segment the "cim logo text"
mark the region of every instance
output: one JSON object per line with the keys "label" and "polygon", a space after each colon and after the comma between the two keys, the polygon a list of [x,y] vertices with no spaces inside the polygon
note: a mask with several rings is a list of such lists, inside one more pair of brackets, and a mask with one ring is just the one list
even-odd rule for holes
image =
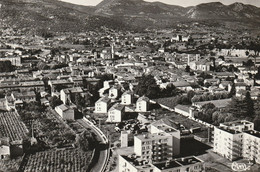
{"label": "cim logo text", "polygon": [[237,172],[241,172],[245,171],[250,170],[251,164],[248,164],[248,165],[244,163],[237,163],[235,162],[231,164],[231,168],[232,170]]}

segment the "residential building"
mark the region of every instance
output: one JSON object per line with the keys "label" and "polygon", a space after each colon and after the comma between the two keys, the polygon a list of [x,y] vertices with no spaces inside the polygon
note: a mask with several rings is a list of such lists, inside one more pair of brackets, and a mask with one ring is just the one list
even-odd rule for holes
{"label": "residential building", "polygon": [[83,93],[83,91],[81,87],[74,87],[72,88],[62,89],[60,92],[60,98],[64,104],[70,103],[71,102],[71,98],[72,94],[74,97],[76,93],[81,94]]}
{"label": "residential building", "polygon": [[242,121],[237,121],[225,123],[220,124],[220,127],[215,127],[214,130],[214,146],[213,150],[217,153],[232,161],[237,159],[240,158],[244,158],[254,162],[260,164],[260,151],[259,153],[260,147],[260,143],[259,145],[260,137],[260,132],[254,130],[254,124],[251,122],[244,120],[240,120]]}
{"label": "residential building", "polygon": [[153,164],[154,168],[154,171],[152,172],[200,172],[205,171],[205,168],[204,161],[194,156],[190,157],[187,157],[174,160],[172,160],[164,162]]}
{"label": "residential building", "polygon": [[250,131],[245,131],[243,134],[243,149],[242,154],[243,158],[247,159],[256,163],[260,164],[260,132],[252,130]]}
{"label": "residential building", "polygon": [[107,113],[111,103],[111,100],[110,99],[106,97],[103,97],[99,99],[95,104],[95,113]]}
{"label": "residential building", "polygon": [[74,111],[75,110],[66,105],[62,104],[63,105],[60,105],[56,107],[55,106],[55,110],[63,119],[68,120],[74,120],[75,118]]}
{"label": "residential building", "polygon": [[243,133],[235,130],[224,127],[214,127],[214,146],[213,151],[230,160],[231,161],[235,160],[241,157],[242,155],[242,147],[243,137]]}
{"label": "residential building", "polygon": [[251,130],[254,130],[254,123],[252,122],[250,122],[246,120],[240,120],[236,121],[222,123],[221,122],[220,127],[224,127],[239,131],[240,132]]}
{"label": "residential building", "polygon": [[171,160],[174,156],[179,155],[180,151],[180,131],[176,130],[173,128],[163,123],[155,123],[151,125],[151,133],[144,134],[142,135],[138,135],[134,137],[134,151],[136,155],[140,157],[140,159],[152,161],[150,162],[160,162],[168,160]]}
{"label": "residential building", "polygon": [[109,97],[110,99],[114,99],[118,98],[119,94],[120,96],[121,89],[119,85],[115,85],[109,89]]}
{"label": "residential building", "polygon": [[127,91],[123,93],[121,97],[121,104],[126,105],[131,105],[133,102],[133,96],[134,96],[132,92],[128,91]]}
{"label": "residential building", "polygon": [[108,113],[108,117],[106,121],[106,122],[110,122],[114,123],[121,122],[124,118],[125,110],[125,106],[120,104],[115,104],[109,109]]}
{"label": "residential building", "polygon": [[190,157],[186,157],[157,163],[151,163],[146,160],[140,160],[138,156],[128,150],[125,151],[128,153],[124,153],[127,155],[119,155],[119,172],[204,172],[205,170],[205,166],[204,161],[194,156]]}
{"label": "residential building", "polygon": [[194,112],[193,114],[194,108],[192,106],[184,105],[177,104],[179,105],[175,106],[174,110],[175,112],[183,115],[189,117],[194,117]]}
{"label": "residential building", "polygon": [[0,160],[9,159],[10,155],[10,147],[9,138],[1,138],[0,141]]}
{"label": "residential building", "polygon": [[138,99],[136,103],[136,112],[147,112],[149,108],[149,98],[144,96],[143,96],[139,98]]}

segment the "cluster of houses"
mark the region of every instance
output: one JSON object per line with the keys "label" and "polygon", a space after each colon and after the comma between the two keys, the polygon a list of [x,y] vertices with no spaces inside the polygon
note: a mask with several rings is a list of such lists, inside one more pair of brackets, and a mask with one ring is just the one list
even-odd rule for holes
{"label": "cluster of houses", "polygon": [[[94,113],[101,114],[107,114],[107,122],[116,123],[122,122],[125,118],[125,113],[130,113],[137,112],[135,113],[144,112],[148,112],[149,108],[149,98],[148,98],[144,96],[140,97],[135,101],[137,102],[133,101],[138,97],[132,92],[133,91],[127,90],[123,93],[122,94],[122,89],[119,85],[115,86],[115,85],[106,89],[108,89],[108,95],[101,95],[101,97],[95,104],[95,109]],[[112,82],[110,81],[104,81],[107,82]],[[103,85],[106,86],[106,84]]]}

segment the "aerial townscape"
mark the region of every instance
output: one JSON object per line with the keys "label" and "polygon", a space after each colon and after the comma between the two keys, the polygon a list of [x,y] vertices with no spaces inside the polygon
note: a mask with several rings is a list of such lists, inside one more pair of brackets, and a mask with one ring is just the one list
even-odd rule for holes
{"label": "aerial townscape", "polygon": [[148,2],[141,0],[104,0],[96,6],[82,6],[56,0],[0,0],[0,172],[203,172],[260,171],[260,8],[242,3],[236,3],[225,5],[219,2],[206,3],[188,7],[169,5],[159,2]]}

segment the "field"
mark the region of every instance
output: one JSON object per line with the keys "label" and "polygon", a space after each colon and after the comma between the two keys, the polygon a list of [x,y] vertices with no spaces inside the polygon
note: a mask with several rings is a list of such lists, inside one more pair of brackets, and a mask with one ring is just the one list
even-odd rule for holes
{"label": "field", "polygon": [[25,123],[27,127],[31,129],[33,125],[34,135],[35,137],[46,144],[47,145],[51,147],[53,147],[60,146],[58,147],[68,146],[74,143],[75,143],[75,132],[61,119],[57,118],[55,114],[50,110],[46,110],[42,112],[38,111],[34,111],[22,110],[19,113],[22,119]]}
{"label": "field", "polygon": [[163,98],[155,99],[153,100],[159,104],[163,104],[162,105],[172,108],[173,110],[175,106],[178,105],[177,99],[178,101],[177,97],[166,97],[168,98]]}
{"label": "field", "polygon": [[0,160],[0,171],[3,172],[1,171],[5,172],[9,172],[18,171],[19,169],[20,164],[22,160],[21,156],[20,158],[16,159],[8,160]]}
{"label": "field", "polygon": [[79,149],[69,149],[65,150],[53,150],[41,152],[38,152],[34,154],[28,155],[28,160],[24,168],[24,172],[34,172],[38,171],[45,172],[76,172],[86,172],[90,163],[91,159],[91,152],[86,153],[82,151]]}
{"label": "field", "polygon": [[15,112],[9,112],[5,113],[0,113],[0,137],[9,137],[10,139],[10,141],[18,141],[23,139],[27,137],[28,131],[25,125],[21,121],[19,115]]}

